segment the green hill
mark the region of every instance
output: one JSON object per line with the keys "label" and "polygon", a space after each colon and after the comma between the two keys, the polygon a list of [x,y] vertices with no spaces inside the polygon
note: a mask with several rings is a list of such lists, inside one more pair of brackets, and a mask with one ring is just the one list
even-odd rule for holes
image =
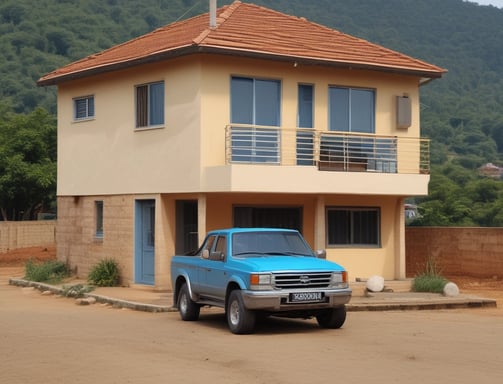
{"label": "green hill", "polygon": [[[477,172],[478,167],[488,162],[503,165],[503,27],[503,10],[459,0],[252,0],[251,2],[314,21],[446,68],[449,72],[442,78],[421,88],[422,134],[432,139],[432,179],[429,197],[415,200],[423,209],[423,217],[418,224],[480,225],[503,225],[502,188],[501,180],[481,180]],[[28,113],[41,106],[52,114],[56,113],[55,87],[38,88],[35,83],[43,75],[69,62],[110,47],[177,20],[208,11],[208,0],[39,0],[3,0],[0,5],[0,104],[9,104],[16,113]],[[229,4],[232,0],[218,0],[218,6]],[[492,194],[483,194],[487,188],[494,190]],[[482,182],[491,184],[480,188]]]}

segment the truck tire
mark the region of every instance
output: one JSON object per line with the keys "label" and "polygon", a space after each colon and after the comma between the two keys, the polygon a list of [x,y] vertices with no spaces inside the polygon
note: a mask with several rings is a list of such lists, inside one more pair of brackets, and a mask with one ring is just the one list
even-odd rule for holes
{"label": "truck tire", "polygon": [[337,329],[341,327],[344,323],[346,318],[346,306],[341,306],[343,307],[339,307],[325,310],[316,315],[316,318],[320,327],[325,328]]}
{"label": "truck tire", "polygon": [[240,290],[234,290],[230,293],[226,309],[227,320],[230,331],[235,334],[249,334],[254,332],[256,316],[255,312],[248,310],[244,305],[241,292]]}
{"label": "truck tire", "polygon": [[177,306],[182,320],[187,321],[194,321],[198,320],[200,312],[200,306],[193,301],[190,297],[188,287],[185,282],[180,288],[180,292],[178,296],[178,301]]}

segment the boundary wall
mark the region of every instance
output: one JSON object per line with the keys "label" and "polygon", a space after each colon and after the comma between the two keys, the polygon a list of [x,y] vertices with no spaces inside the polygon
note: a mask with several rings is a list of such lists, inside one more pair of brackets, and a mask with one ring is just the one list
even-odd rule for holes
{"label": "boundary wall", "polygon": [[412,277],[424,270],[425,264],[430,257],[435,261],[444,276],[466,276],[482,278],[494,278],[503,279],[503,228],[499,227],[495,228],[455,227],[406,227],[405,233],[406,253],[406,277]]}
{"label": "boundary wall", "polygon": [[23,248],[39,246],[54,246],[56,242],[55,237],[56,220],[45,220],[41,221],[0,221],[0,254],[20,248]]}

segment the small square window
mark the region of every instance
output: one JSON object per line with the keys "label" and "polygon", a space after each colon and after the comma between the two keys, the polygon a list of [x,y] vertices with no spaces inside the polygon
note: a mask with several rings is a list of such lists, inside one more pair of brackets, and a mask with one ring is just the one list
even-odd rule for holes
{"label": "small square window", "polygon": [[78,120],[89,119],[94,118],[95,114],[94,101],[94,96],[87,96],[74,99],[74,120]]}
{"label": "small square window", "polygon": [[164,82],[157,82],[155,83],[147,84],[136,87],[136,128],[143,128],[155,126],[160,126],[164,125]]}
{"label": "small square window", "polygon": [[104,204],[103,206],[103,201],[95,201],[95,222],[96,226],[95,237],[100,239],[103,238],[103,210]]}

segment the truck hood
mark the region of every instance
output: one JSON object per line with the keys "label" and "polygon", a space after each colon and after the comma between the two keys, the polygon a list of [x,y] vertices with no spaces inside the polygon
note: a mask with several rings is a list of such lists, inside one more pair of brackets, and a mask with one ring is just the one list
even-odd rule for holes
{"label": "truck hood", "polygon": [[251,272],[278,272],[301,271],[344,271],[344,268],[338,264],[327,260],[304,256],[262,256],[260,257],[253,257],[233,258],[232,263],[238,264],[240,269],[245,269]]}

